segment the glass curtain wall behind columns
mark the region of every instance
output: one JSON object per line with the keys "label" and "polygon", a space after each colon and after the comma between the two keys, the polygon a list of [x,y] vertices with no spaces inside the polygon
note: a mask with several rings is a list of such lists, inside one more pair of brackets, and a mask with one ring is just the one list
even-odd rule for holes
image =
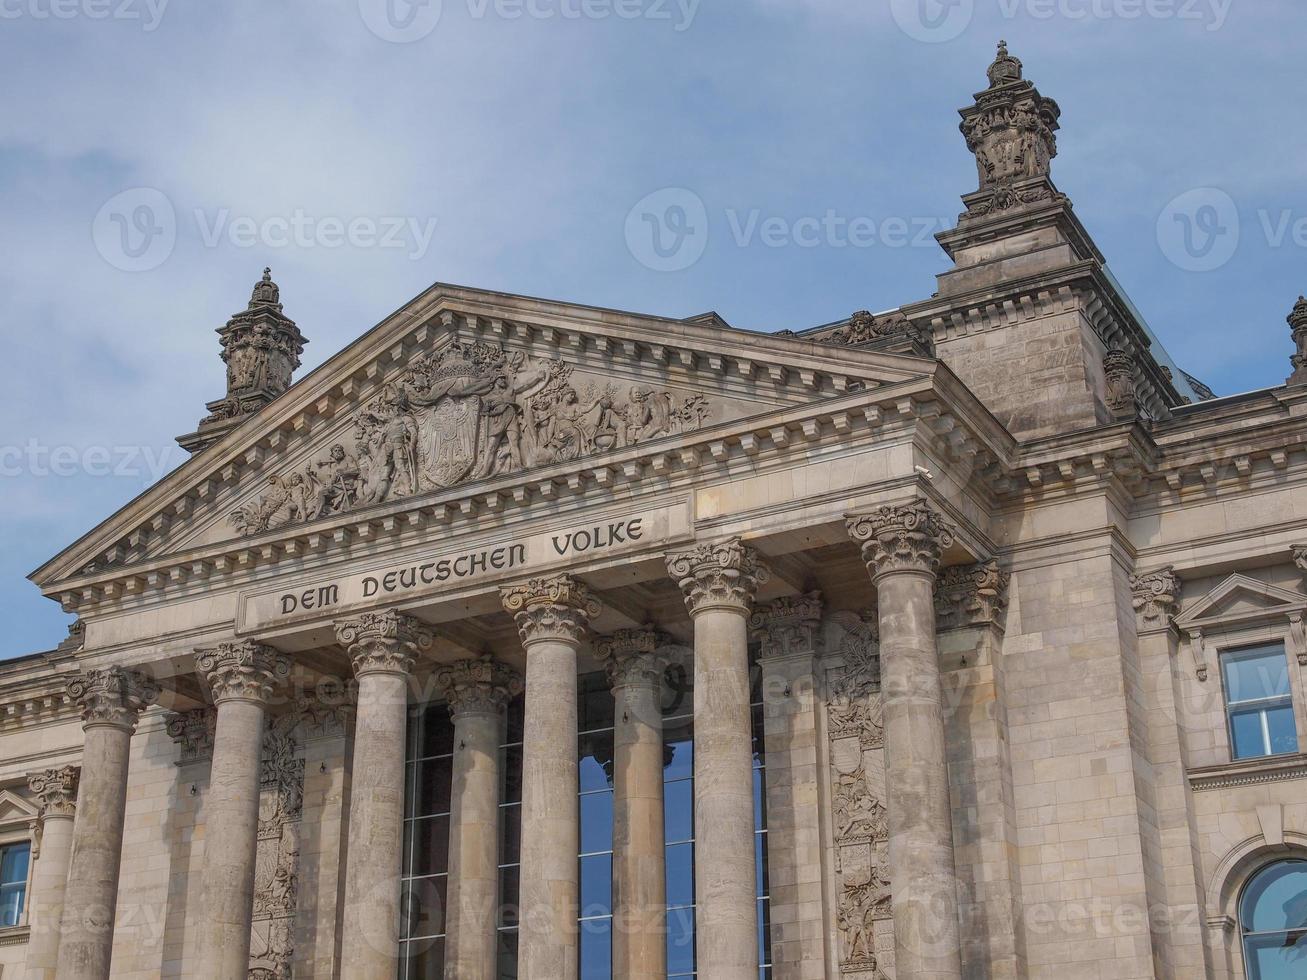
{"label": "glass curtain wall behind columns", "polygon": [[[405,861],[405,926],[401,980],[438,980],[442,977],[453,728],[444,703],[415,709],[410,723]],[[580,980],[612,980],[612,778],[614,703],[606,675],[598,671],[579,678],[580,830]],[[693,718],[692,671],[675,664],[666,671],[663,690],[665,825],[668,977],[696,978],[694,937]],[[520,696],[509,704],[502,754],[499,944],[499,980],[517,980],[517,912],[520,857],[523,701]],[[763,980],[771,976],[767,887],[765,783],[760,672],[753,664],[754,828],[758,889],[758,928]]]}

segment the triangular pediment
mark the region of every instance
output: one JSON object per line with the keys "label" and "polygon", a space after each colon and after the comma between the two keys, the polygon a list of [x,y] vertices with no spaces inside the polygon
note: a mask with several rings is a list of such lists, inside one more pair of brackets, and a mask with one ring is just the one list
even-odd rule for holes
{"label": "triangular pediment", "polygon": [[0,825],[20,823],[26,824],[38,816],[38,811],[37,807],[8,790],[0,790]]}
{"label": "triangular pediment", "polygon": [[1201,599],[1194,603],[1176,618],[1176,625],[1184,629],[1198,628],[1226,622],[1242,622],[1303,612],[1307,607],[1307,595],[1268,584],[1236,572]]}
{"label": "triangular pediment", "polygon": [[520,474],[578,467],[611,457],[618,466],[636,450],[676,443],[691,434],[929,375],[934,365],[916,358],[851,350],[783,335],[749,333],[715,320],[671,320],[448,286],[435,286],[387,319],[32,575],[44,591],[59,594],[59,582],[153,562],[231,541],[256,540],[295,525],[308,528],[346,513],[395,512],[398,505]]}

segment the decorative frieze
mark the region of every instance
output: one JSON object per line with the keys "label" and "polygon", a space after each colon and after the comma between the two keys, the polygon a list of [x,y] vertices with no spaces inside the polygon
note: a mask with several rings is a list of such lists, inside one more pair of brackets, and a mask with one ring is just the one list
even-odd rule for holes
{"label": "decorative frieze", "polygon": [[758,587],[770,579],[770,571],[760,559],[755,550],[737,539],[720,543],[700,545],[689,551],[669,554],[666,563],[669,575],[681,586],[690,615],[712,608],[728,608],[743,612],[750,610]]}
{"label": "decorative frieze", "polygon": [[411,673],[417,654],[431,647],[434,641],[434,633],[419,620],[393,610],[365,613],[356,618],[335,623],[336,639],[347,651],[352,660],[355,674],[361,676],[370,673]]}
{"label": "decorative frieze", "polygon": [[435,680],[447,702],[451,715],[457,718],[462,715],[479,714],[497,715],[502,712],[509,701],[523,690],[523,682],[520,673],[487,655],[474,659],[465,659],[441,668],[435,674]]}
{"label": "decorative frieze", "polygon": [[600,604],[585,584],[567,575],[546,578],[534,578],[523,584],[501,588],[501,599],[505,609],[514,617],[522,642],[526,647],[538,642],[560,642],[578,645],[584,637],[590,620],[599,614]]}
{"label": "decorative frieze", "polygon": [[939,566],[942,552],[953,544],[954,538],[952,530],[935,510],[923,500],[918,499],[906,505],[881,507],[871,514],[850,516],[846,523],[851,538],[861,546],[863,558],[874,579],[886,574],[908,571],[935,574]]}
{"label": "decorative frieze", "polygon": [[704,394],[681,395],[637,384],[623,394],[611,381],[601,388],[592,383],[581,392],[572,378],[573,366],[560,359],[539,359],[495,345],[456,342],[420,358],[355,415],[351,439],[337,443],[299,469],[271,477],[263,495],[235,509],[230,521],[241,534],[255,534],[421,493],[442,491],[469,482],[621,449],[701,428],[713,411]]}
{"label": "decorative frieze", "polygon": [[157,684],[142,673],[118,667],[90,668],[67,682],[67,690],[70,697],[80,707],[84,725],[108,725],[133,730],[143,709],[156,701],[160,692]]}
{"label": "decorative frieze", "polygon": [[820,338],[821,343],[833,345],[855,347],[900,339],[923,345],[929,350],[934,336],[929,327],[912,321],[897,310],[877,316],[863,309],[852,315],[847,326],[841,327]]}
{"label": "decorative frieze", "polygon": [[1011,575],[1000,569],[996,560],[971,565],[955,566],[944,569],[937,578],[934,599],[937,630],[944,630],[997,624],[1007,604],[1007,592]]}
{"label": "decorative frieze", "polygon": [[750,617],[750,630],[761,642],[763,659],[802,655],[815,655],[822,611],[822,594],[815,591],[804,595],[783,597],[755,610]]}
{"label": "decorative frieze", "polygon": [[48,816],[59,816],[70,817],[74,816],[80,769],[74,766],[65,766],[58,768],[46,769],[28,776],[28,786],[40,804],[39,816],[43,819]]}
{"label": "decorative frieze", "polygon": [[604,664],[611,688],[642,687],[660,689],[666,669],[670,661],[670,650],[666,637],[650,626],[632,629],[624,629],[596,639],[594,646],[595,656]]}
{"label": "decorative frieze", "polygon": [[290,670],[290,660],[271,647],[251,641],[228,642],[197,651],[196,668],[210,687],[214,704],[235,700],[255,701],[266,704],[272,699],[275,682],[287,678]]}
{"label": "decorative frieze", "polygon": [[1169,626],[1172,618],[1179,611],[1182,583],[1171,565],[1149,573],[1131,577],[1132,602],[1141,628],[1161,628]]}

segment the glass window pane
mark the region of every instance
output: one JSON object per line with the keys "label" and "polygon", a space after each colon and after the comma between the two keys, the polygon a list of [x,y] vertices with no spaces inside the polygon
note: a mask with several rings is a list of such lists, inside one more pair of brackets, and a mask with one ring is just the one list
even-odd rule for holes
{"label": "glass window pane", "polygon": [[411,815],[417,817],[449,812],[451,795],[452,761],[451,757],[439,757],[414,763],[415,771],[410,809]]}
{"label": "glass window pane", "polygon": [[498,935],[498,980],[518,980],[517,962],[518,935],[516,931],[500,931]]}
{"label": "glass window pane", "polygon": [[580,859],[581,915],[585,917],[611,914],[611,882],[612,874],[611,855],[604,854],[589,856]]}
{"label": "glass window pane", "polygon": [[0,852],[0,884],[7,885],[25,885],[28,875],[28,870],[30,859],[30,843],[21,843],[4,847]]}
{"label": "glass window pane", "polygon": [[612,769],[614,753],[612,730],[581,736],[581,745],[579,783],[581,792],[612,788]]}
{"label": "glass window pane", "polygon": [[580,798],[580,841],[581,853],[588,854],[612,850],[613,814],[613,796],[611,792],[583,794]]}
{"label": "glass window pane", "polygon": [[753,773],[754,830],[766,829],[765,785],[766,787],[765,770],[755,769]]}
{"label": "glass window pane", "polygon": [[664,674],[664,682],[662,706],[662,712],[665,718],[691,714],[693,709],[693,681],[692,672],[685,664],[675,663],[669,665]]}
{"label": "glass window pane", "polygon": [[417,730],[413,742],[413,753],[412,758],[417,759],[440,755],[449,755],[453,748],[453,726],[448,709],[444,704],[437,704],[426,708],[415,721]]}
{"label": "glass window pane", "polygon": [[407,970],[406,977],[410,980],[442,980],[444,971],[444,939],[418,940],[407,944]]}
{"label": "glass window pane", "polygon": [[1252,938],[1246,941],[1246,959],[1250,980],[1301,980],[1307,972],[1307,934],[1289,936],[1281,935]]}
{"label": "glass window pane", "polygon": [[1242,898],[1240,914],[1242,928],[1246,932],[1272,932],[1307,928],[1307,861],[1283,861],[1269,866],[1257,874],[1249,883]]}
{"label": "glass window pane", "polygon": [[614,701],[606,674],[601,671],[584,675],[579,678],[578,707],[578,731],[585,732],[600,729],[611,729],[614,723]]}
{"label": "glass window pane", "polygon": [[694,930],[694,910],[690,908],[678,908],[667,911],[667,938],[666,942],[667,962],[667,971],[669,976],[694,973],[695,965]]}
{"label": "glass window pane", "polygon": [[1272,755],[1298,752],[1298,742],[1292,704],[1284,704],[1270,708],[1266,712],[1267,727],[1270,737],[1270,748]]}
{"label": "glass window pane", "polygon": [[693,840],[693,783],[689,780],[681,780],[664,785],[664,838],[667,843]]}
{"label": "glass window pane", "polygon": [[500,807],[501,837],[499,863],[504,865],[520,863],[521,817],[521,809],[520,805]]}
{"label": "glass window pane", "polygon": [[420,819],[412,822],[413,846],[413,861],[410,873],[416,875],[430,875],[447,872],[448,866],[449,816],[440,816]]}
{"label": "glass window pane", "polygon": [[500,912],[498,922],[499,928],[514,928],[518,925],[519,913],[520,885],[520,875],[519,868],[515,866],[501,869],[500,874]]}
{"label": "glass window pane", "polygon": [[504,784],[501,796],[501,803],[520,803],[522,798],[522,776],[523,770],[522,745],[514,745],[504,749],[501,759],[501,771],[503,776]]}
{"label": "glass window pane", "polygon": [[676,844],[667,846],[665,853],[665,861],[667,892],[667,903],[669,907],[686,906],[694,904],[693,844]]}
{"label": "glass window pane", "polygon": [[1230,721],[1232,744],[1232,753],[1234,760],[1259,757],[1268,754],[1262,726],[1262,712],[1258,710],[1251,711],[1231,712]]}
{"label": "glass window pane", "polygon": [[515,744],[523,742],[524,700],[524,695],[518,695],[509,703],[506,714],[506,727],[505,744]]}
{"label": "glass window pane", "polygon": [[1282,646],[1277,645],[1253,650],[1228,652],[1222,655],[1227,698],[1233,703],[1288,695],[1290,691],[1287,657]]}
{"label": "glass window pane", "polygon": [[443,935],[445,931],[445,909],[447,890],[447,877],[442,875],[438,877],[416,879],[405,881],[401,897],[402,934],[405,938],[416,937],[430,937]]}
{"label": "glass window pane", "polygon": [[771,937],[770,932],[769,903],[766,899],[762,899],[757,902],[756,908],[757,920],[757,929],[760,963],[765,965],[771,963],[770,948]]}
{"label": "glass window pane", "polygon": [[669,781],[680,778],[689,778],[693,776],[693,751],[692,724],[688,719],[665,729],[664,740],[666,748],[665,757],[664,779]]}
{"label": "glass window pane", "polygon": [[768,881],[767,854],[767,834],[755,834],[755,870],[757,890],[756,897],[765,897],[768,893],[767,885]]}
{"label": "glass window pane", "polygon": [[612,970],[611,919],[604,919],[581,921],[580,926],[580,980],[612,980]]}

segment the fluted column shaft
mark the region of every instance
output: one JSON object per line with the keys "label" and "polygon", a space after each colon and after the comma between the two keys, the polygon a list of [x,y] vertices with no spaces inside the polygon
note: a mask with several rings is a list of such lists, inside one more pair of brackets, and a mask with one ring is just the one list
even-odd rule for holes
{"label": "fluted column shaft", "polygon": [[599,609],[585,585],[563,575],[501,590],[505,608],[514,615],[526,653],[520,901],[518,967],[521,980],[569,980],[578,974],[579,838],[579,766],[577,744],[577,653],[590,619]]}
{"label": "fluted column shaft", "polygon": [[57,973],[60,980],[107,980],[110,969],[126,800],[130,743],[141,710],[158,696],[158,687],[139,673],[112,667],[90,670],[68,683],[69,694],[82,708],[85,732],[77,813],[60,932]]}
{"label": "fluted column shaft", "polygon": [[399,954],[405,748],[409,680],[417,651],[430,646],[433,634],[418,621],[391,610],[336,624],[337,639],[348,650],[358,682],[358,700],[352,764],[344,907],[342,914],[341,976],[356,980],[394,980]]}
{"label": "fluted column shaft", "polygon": [[929,506],[919,501],[902,507],[884,507],[872,515],[849,518],[849,534],[860,543],[878,594],[881,669],[893,920],[897,980],[956,980],[961,976],[957,895],[945,737],[944,703],[938,660],[933,592],[941,551],[952,543],[952,533]]}
{"label": "fluted column shaft", "polygon": [[666,899],[663,778],[664,750],[661,704],[662,679],[667,659],[658,653],[658,636],[652,629],[623,630],[598,642],[597,655],[605,661],[615,700],[614,749],[612,940],[614,976],[637,980],[663,980],[666,975]]}
{"label": "fluted column shaft", "polygon": [[499,796],[501,777],[499,758],[507,701],[523,689],[517,673],[489,657],[456,663],[438,672],[437,680],[444,689],[454,726],[446,932],[445,977],[449,980],[494,980],[497,976],[497,931],[499,843]]}
{"label": "fluted column shaft", "polygon": [[735,541],[668,556],[668,573],[681,584],[694,625],[694,734],[696,952],[698,974],[716,980],[755,980],[759,972],[753,821],[753,785],[748,650],[748,619],[757,585],[769,576],[751,549]]}
{"label": "fluted column shaft", "polygon": [[32,774],[29,778],[29,787],[40,802],[41,849],[34,868],[29,918],[30,930],[26,962],[26,980],[53,980],[57,961],[60,927],[72,849],[76,794],[79,769],[68,766]]}
{"label": "fluted column shaft", "polygon": [[257,846],[262,747],[267,706],[273,694],[273,681],[289,672],[289,661],[270,647],[244,641],[198,651],[195,665],[211,690],[217,708],[209,788],[204,803],[204,846],[201,885],[203,917],[200,924],[199,948],[206,975],[217,980],[244,980],[248,976]]}

